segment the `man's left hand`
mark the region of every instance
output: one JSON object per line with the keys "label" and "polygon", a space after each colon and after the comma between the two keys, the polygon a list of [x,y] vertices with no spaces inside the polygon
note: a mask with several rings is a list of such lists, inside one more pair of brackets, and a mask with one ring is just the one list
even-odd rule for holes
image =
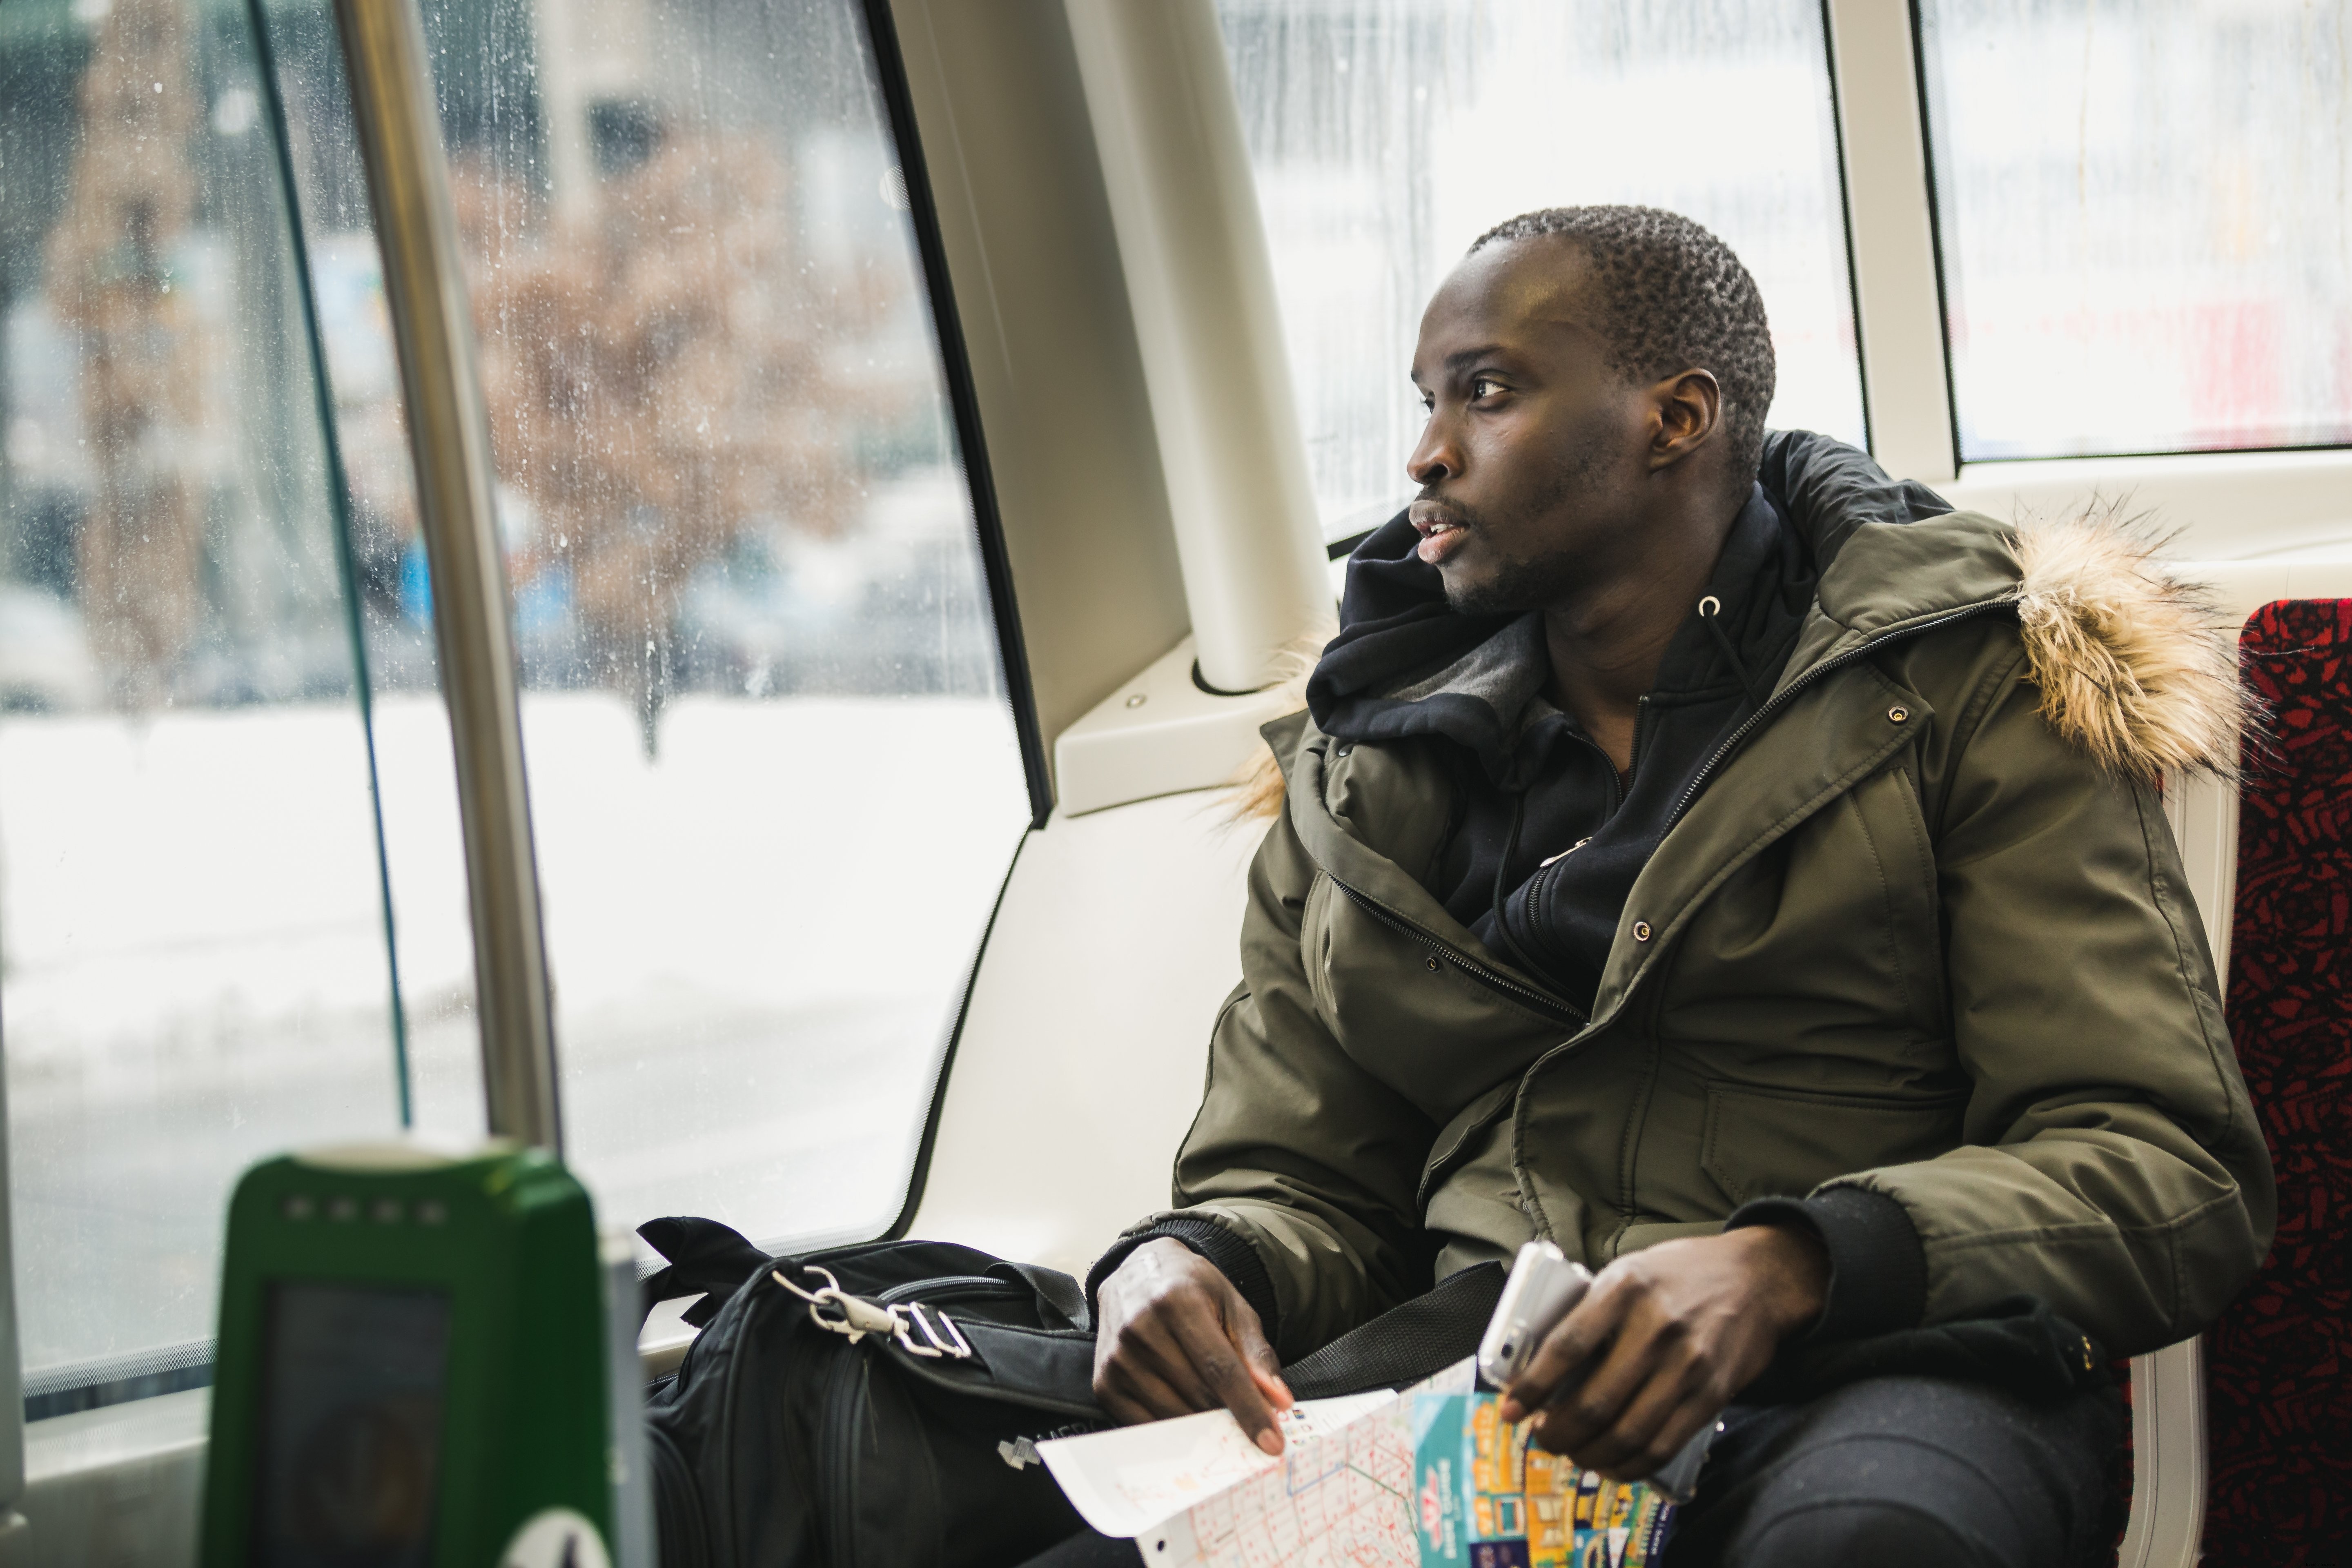
{"label": "man's left hand", "polygon": [[1669,1241],[1621,1258],[1603,1269],[1580,1304],[1551,1331],[1520,1378],[1507,1390],[1499,1415],[1511,1421],[1538,1411],[1534,1441],[1614,1479],[1638,1479],[1654,1473],[1768,1365],[1781,1341],[1812,1325],[1823,1309],[1831,1270],[1819,1238],[1797,1230],[1761,1224],[1712,1237]]}

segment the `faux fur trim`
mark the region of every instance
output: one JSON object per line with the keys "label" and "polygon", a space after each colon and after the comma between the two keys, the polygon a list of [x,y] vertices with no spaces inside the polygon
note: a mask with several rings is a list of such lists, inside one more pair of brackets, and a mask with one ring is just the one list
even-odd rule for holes
{"label": "faux fur trim", "polygon": [[2157,554],[2165,540],[2108,503],[2071,520],[2022,525],[2016,535],[2022,578],[2015,601],[2032,680],[2041,691],[2041,713],[2059,734],[2108,771],[2137,779],[2195,771],[2235,778],[2241,735],[2252,715],[2239,674],[2234,637],[2215,595],[2202,585],[2173,576]]}
{"label": "faux fur trim", "polygon": [[[1281,809],[1286,788],[1286,777],[1271,749],[1261,742],[1228,784],[1230,819],[1235,823],[1275,816]],[[1285,717],[1307,708],[1306,689],[1325,642],[1335,633],[1328,626],[1295,641],[1277,655],[1278,666],[1285,672],[1274,690],[1282,701],[1277,715]]]}

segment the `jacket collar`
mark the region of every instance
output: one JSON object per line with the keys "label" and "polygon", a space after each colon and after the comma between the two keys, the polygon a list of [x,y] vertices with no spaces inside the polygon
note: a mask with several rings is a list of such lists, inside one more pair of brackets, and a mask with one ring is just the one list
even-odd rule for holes
{"label": "jacket collar", "polygon": [[[1607,1024],[1633,991],[1701,898],[1897,750],[1932,714],[1924,698],[1897,689],[1863,658],[1871,648],[1966,616],[2005,609],[2016,600],[2022,574],[2012,531],[1982,514],[1958,513],[1901,525],[1864,524],[1852,530],[1822,581],[1779,685],[1754,725],[1717,765],[1738,782],[1703,792],[1664,839],[1636,882],[1595,999],[1590,1029]],[[1357,837],[1349,799],[1364,785],[1333,778],[1333,742],[1310,731],[1296,752],[1282,744],[1295,773],[1287,807],[1304,849],[1335,881],[1477,962],[1525,985],[1545,989],[1455,921],[1413,877]],[[1427,776],[1390,781],[1414,798],[1443,799],[1447,787],[1441,766],[1419,748],[1381,748],[1379,766]],[[1638,942],[1630,933],[1636,919],[1650,924],[1654,940]],[[1897,706],[1908,713],[1900,725],[1886,717]]]}
{"label": "jacket collar", "polygon": [[[1438,574],[1412,553],[1419,538],[1402,513],[1363,546],[1351,564],[1351,588],[1358,615],[1330,645],[1308,685],[1308,703],[1320,731],[1342,742],[1397,740],[1417,735],[1441,736],[1465,748],[1496,783],[1528,771],[1549,736],[1528,734],[1538,720],[1555,711],[1540,697],[1550,672],[1540,612],[1513,617],[1465,616],[1447,607]],[[1774,499],[1759,483],[1733,521],[1709,582],[1664,653],[1652,695],[1664,700],[1769,683],[1789,651],[1816,576],[1808,553]],[[1703,622],[1698,606],[1706,605],[1717,626]]]}

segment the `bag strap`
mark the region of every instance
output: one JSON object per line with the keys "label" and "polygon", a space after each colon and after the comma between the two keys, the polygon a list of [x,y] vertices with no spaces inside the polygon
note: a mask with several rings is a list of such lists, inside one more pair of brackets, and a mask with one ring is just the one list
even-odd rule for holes
{"label": "bag strap", "polygon": [[1298,1397],[1320,1397],[1407,1386],[1473,1355],[1500,1298],[1507,1273],[1500,1262],[1487,1262],[1456,1272],[1423,1295],[1401,1304],[1282,1369],[1284,1380]]}
{"label": "bag strap", "polygon": [[699,1294],[705,1298],[687,1310],[683,1321],[696,1328],[707,1326],[746,1279],[772,1263],[772,1256],[730,1227],[713,1220],[693,1216],[667,1216],[647,1221],[636,1233],[670,1264],[640,1282],[640,1331],[656,1305],[666,1300]]}
{"label": "bag strap", "polygon": [[1091,1331],[1093,1326],[1090,1310],[1083,1286],[1070,1275],[1039,1265],[1013,1262],[1008,1259],[991,1271],[1009,1271],[1031,1288],[1036,1295],[1074,1329]]}

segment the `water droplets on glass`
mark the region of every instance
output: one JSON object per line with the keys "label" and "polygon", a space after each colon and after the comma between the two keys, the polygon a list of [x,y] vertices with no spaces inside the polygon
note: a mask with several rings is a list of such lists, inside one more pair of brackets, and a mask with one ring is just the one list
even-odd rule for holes
{"label": "water droplets on glass", "polygon": [[1338,538],[1380,522],[1412,491],[1402,469],[1423,415],[1406,375],[1423,308],[1439,281],[1482,231],[1527,209],[1591,203],[1633,203],[1675,209],[1706,225],[1734,247],[1757,279],[1772,321],[1780,374],[1771,423],[1822,430],[1860,443],[1864,432],[1832,101],[1819,5],[1795,0],[1730,0],[1669,7],[1608,0],[1218,0],[1272,257],[1319,510],[1327,534]]}
{"label": "water droplets on glass", "polygon": [[2352,440],[2352,302],[2344,286],[2352,253],[2352,6],[2152,0],[2124,8],[2075,0],[1927,0],[1919,9],[1960,449],[1964,460],[2342,444]]}

